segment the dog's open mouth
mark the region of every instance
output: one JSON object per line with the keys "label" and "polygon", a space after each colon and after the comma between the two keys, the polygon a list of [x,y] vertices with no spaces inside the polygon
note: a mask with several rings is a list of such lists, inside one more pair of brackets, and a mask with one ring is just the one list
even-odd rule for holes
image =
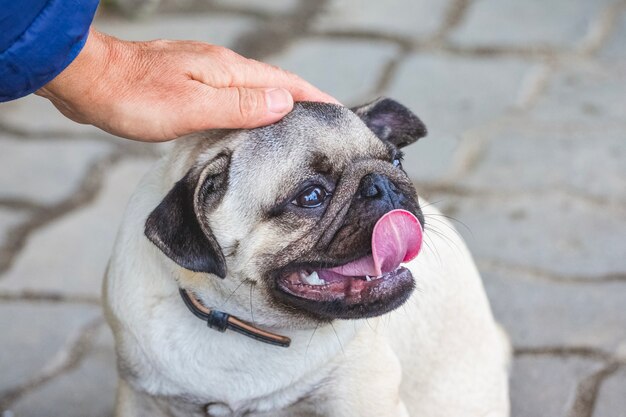
{"label": "dog's open mouth", "polygon": [[[350,264],[335,268],[323,269],[304,268],[284,275],[280,280],[279,284],[283,290],[291,295],[314,301],[342,301],[348,304],[356,304],[368,301],[382,295],[397,286],[404,284],[410,284],[413,278],[409,270],[398,265],[394,270],[382,273],[378,275],[365,273],[361,275],[345,275],[339,272],[350,268]],[[370,256],[355,262],[372,263],[372,257]]]}
{"label": "dog's open mouth", "polygon": [[356,260],[331,267],[322,267],[312,264],[298,265],[279,272],[277,276],[277,286],[293,303],[310,311],[327,317],[342,318],[368,317],[382,314],[397,307],[407,299],[414,285],[413,276],[409,270],[400,265],[416,257],[420,250],[422,241],[422,230],[418,220],[413,214],[403,210],[395,210],[388,213],[378,220],[372,235],[372,254]]}

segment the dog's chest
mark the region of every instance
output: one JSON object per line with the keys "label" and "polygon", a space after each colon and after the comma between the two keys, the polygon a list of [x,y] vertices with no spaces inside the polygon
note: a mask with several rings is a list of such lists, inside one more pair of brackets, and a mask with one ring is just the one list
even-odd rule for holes
{"label": "dog's chest", "polygon": [[[134,375],[133,384],[140,390],[162,399],[173,415],[226,417],[280,415],[316,390],[332,370],[324,352],[309,351],[306,356],[298,349],[285,349],[267,346],[233,333],[219,333],[205,327],[201,333],[186,328],[180,320],[175,328],[148,331],[153,335],[169,335],[166,349],[160,344],[153,344],[152,349],[145,347],[135,350],[148,353],[142,359],[138,374]],[[294,415],[292,410],[285,415]]]}
{"label": "dog's chest", "polygon": [[173,417],[271,417],[293,417],[303,415],[298,402],[292,405],[281,409],[275,408],[264,411],[260,410],[258,404],[253,404],[249,407],[234,409],[226,403],[220,402],[214,402],[200,405],[192,404],[182,404],[178,401],[168,401],[163,399],[158,408],[164,411],[166,415]]}
{"label": "dog's chest", "polygon": [[165,415],[176,417],[268,417],[298,416],[302,407],[301,400],[315,393],[315,386],[299,383],[297,388],[287,389],[263,397],[246,399],[239,401],[221,401],[215,400],[206,402],[202,399],[190,399],[189,395],[172,397],[158,396],[151,396],[152,400],[156,401],[157,408],[163,411]]}

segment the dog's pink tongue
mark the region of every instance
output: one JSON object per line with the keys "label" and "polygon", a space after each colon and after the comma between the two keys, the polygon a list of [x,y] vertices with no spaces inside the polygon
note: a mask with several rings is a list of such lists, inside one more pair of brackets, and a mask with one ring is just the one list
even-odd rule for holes
{"label": "dog's pink tongue", "polygon": [[416,257],[421,249],[422,239],[422,228],[417,218],[411,213],[405,210],[394,210],[387,213],[378,220],[374,228],[372,236],[372,256],[364,258],[330,270],[346,276],[362,276],[369,275],[378,276],[395,270],[401,263],[410,261]]}
{"label": "dog's pink tongue", "polygon": [[411,213],[405,210],[394,210],[387,213],[379,219],[374,228],[372,239],[372,253],[374,266],[378,275],[395,270],[401,263],[410,261],[416,257],[421,249],[422,239],[422,228],[417,218]]}

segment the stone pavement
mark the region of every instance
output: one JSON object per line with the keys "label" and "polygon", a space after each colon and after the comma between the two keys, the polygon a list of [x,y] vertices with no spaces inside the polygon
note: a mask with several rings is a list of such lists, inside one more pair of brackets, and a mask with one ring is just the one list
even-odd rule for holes
{"label": "stone pavement", "polygon": [[[430,136],[407,150],[405,166],[421,193],[454,219],[477,259],[496,316],[510,334],[515,348],[511,388],[513,417],[625,417],[626,411],[626,0],[343,0],[235,0],[168,0],[154,16],[132,22],[110,11],[100,11],[97,27],[126,39],[191,38],[229,46],[246,55],[274,63],[300,74],[349,105],[385,94],[408,104],[429,125]],[[99,311],[100,281],[124,206],[137,181],[160,152],[160,147],[124,141],[63,119],[44,99],[30,97],[0,106],[0,352],[0,411],[3,417],[51,416],[80,417],[111,416],[116,376],[111,338]],[[443,226],[429,218],[431,234]]]}

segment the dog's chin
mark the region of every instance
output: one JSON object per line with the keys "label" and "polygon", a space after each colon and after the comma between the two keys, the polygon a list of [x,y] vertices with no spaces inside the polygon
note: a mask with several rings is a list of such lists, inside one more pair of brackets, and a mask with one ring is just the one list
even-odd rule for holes
{"label": "dog's chin", "polygon": [[[383,274],[379,276],[346,276],[329,270],[327,264],[323,266],[313,263],[298,263],[270,273],[270,279],[274,284],[274,294],[279,301],[321,320],[344,319],[358,319],[379,316],[395,309],[402,305],[410,296],[415,286],[413,276],[409,270],[401,266],[392,271]],[[348,262],[339,262],[332,266],[338,266]]]}

